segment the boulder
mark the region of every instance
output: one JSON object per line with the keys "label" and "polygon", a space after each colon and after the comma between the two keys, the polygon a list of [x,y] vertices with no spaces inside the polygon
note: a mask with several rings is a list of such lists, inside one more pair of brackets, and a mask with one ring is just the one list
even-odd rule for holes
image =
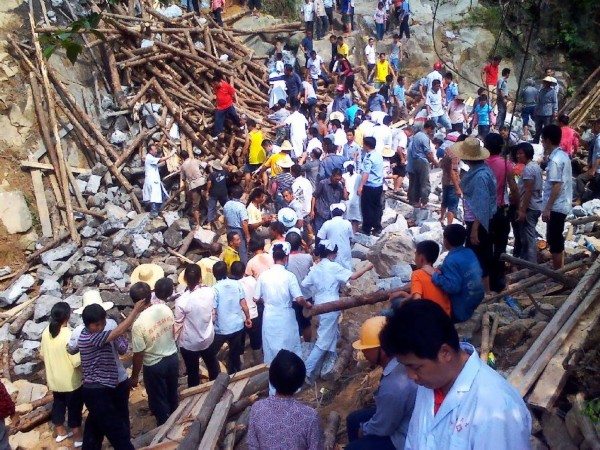
{"label": "boulder", "polygon": [[120,220],[125,222],[128,218],[127,215],[127,211],[121,207],[111,203],[107,203],[105,206],[105,213],[109,219],[115,219]]}
{"label": "boulder", "polygon": [[394,264],[391,268],[394,277],[398,277],[404,282],[410,282],[412,274],[412,268],[410,264],[405,262],[398,264]]}
{"label": "boulder", "polygon": [[14,372],[16,376],[27,376],[31,375],[34,371],[37,364],[38,363],[32,362],[28,362],[20,365],[16,365],[14,368]]}
{"label": "boulder", "polygon": [[11,341],[15,339],[16,339],[14,335],[10,333],[9,329],[11,324],[7,323],[2,326],[0,326],[0,342]]}
{"label": "boulder", "polygon": [[102,178],[101,176],[96,176],[98,175],[91,174],[86,186],[85,191],[86,194],[93,194],[91,195],[97,194],[101,184]]}
{"label": "boulder", "polygon": [[356,258],[362,260],[366,259],[369,251],[369,248],[359,243],[355,243],[352,248],[351,250],[351,254],[352,258]]}
{"label": "boulder", "polygon": [[[378,291],[377,282],[379,277],[376,272],[372,269],[361,277],[355,280],[350,281],[351,290],[349,295],[355,295],[366,294]],[[353,266],[355,271],[365,266],[368,263],[365,261],[353,260]]]}
{"label": "boulder", "polygon": [[35,301],[34,320],[38,321],[49,316],[51,310],[55,303],[62,301],[61,297],[57,297],[50,295],[42,295]]}
{"label": "boulder", "polygon": [[411,237],[404,233],[391,233],[383,237],[370,247],[370,251],[367,258],[375,267],[377,274],[381,277],[386,278],[394,276],[392,266],[401,262],[414,263],[414,254],[415,246]]}
{"label": "boulder", "polygon": [[167,225],[167,227],[170,227],[175,221],[179,220],[180,216],[179,215],[176,211],[166,211],[168,212],[163,212],[162,216]]}
{"label": "boulder", "polygon": [[170,248],[174,249],[178,248],[182,245],[183,241],[183,235],[181,231],[177,231],[174,227],[169,227],[163,234],[164,241]]}
{"label": "boulder", "polygon": [[387,226],[392,224],[395,223],[398,214],[394,209],[387,207],[383,210],[381,222],[383,228],[387,227]]}
{"label": "boulder", "polygon": [[17,348],[12,354],[12,358],[15,364],[23,364],[32,361],[35,357],[37,353],[36,349],[31,349]]}
{"label": "boulder", "polygon": [[204,246],[210,246],[215,240],[217,236],[215,232],[211,230],[208,230],[204,228],[200,228],[195,231],[194,235],[194,239],[200,242]]}
{"label": "boulder", "polygon": [[39,293],[42,294],[60,293],[61,289],[61,285],[58,281],[54,279],[49,278],[45,280],[44,280],[41,286],[40,285]]}
{"label": "boulder", "polygon": [[97,274],[95,273],[86,273],[88,274],[77,275],[73,277],[72,281],[72,285],[73,289],[79,289],[83,287],[92,285],[96,282]]}
{"label": "boulder", "polygon": [[25,450],[30,450],[38,449],[40,445],[40,435],[39,431],[33,430],[26,432],[17,432],[16,434],[9,436],[9,443],[11,448]]}
{"label": "boulder", "polygon": [[136,258],[140,258],[148,249],[151,243],[151,239],[144,235],[138,234],[132,235],[132,249],[134,253]]}
{"label": "boulder", "polygon": [[12,191],[10,192],[0,192],[0,220],[9,234],[22,233],[28,231],[32,226],[32,217],[26,202],[24,195],[21,191]]}
{"label": "boulder", "polygon": [[98,228],[98,232],[102,235],[106,236],[110,236],[118,231],[123,229],[125,226],[124,220],[113,218],[109,218],[101,224]]}
{"label": "boulder", "polygon": [[0,307],[4,307],[9,306],[15,303],[19,298],[23,294],[30,288],[35,284],[35,279],[32,275],[28,274],[24,274],[15,281],[9,288],[5,290],[0,292]]}
{"label": "boulder", "polygon": [[435,231],[443,231],[442,223],[437,220],[428,219],[421,224],[420,232],[423,233]]}
{"label": "boulder", "polygon": [[600,215],[600,199],[593,199],[582,204],[581,206],[585,211],[587,215]]}
{"label": "boulder", "polygon": [[65,244],[45,252],[41,256],[42,262],[46,265],[53,261],[63,260],[73,255],[77,249],[77,245],[73,243],[65,243]]}
{"label": "boulder", "polygon": [[353,238],[354,242],[362,245],[368,248],[372,247],[380,238],[379,236],[366,235],[360,232],[355,234]]}
{"label": "boulder", "polygon": [[516,348],[526,336],[530,328],[534,325],[536,321],[531,319],[517,319],[508,325],[499,327],[496,337],[496,345],[500,347],[512,348]]}
{"label": "boulder", "polygon": [[87,273],[95,272],[97,267],[93,264],[89,262],[85,261],[78,261],[69,269],[68,273],[71,275],[79,275]]}
{"label": "boulder", "polygon": [[443,229],[438,229],[440,230],[431,231],[420,233],[415,237],[415,244],[426,240],[431,240],[437,243],[441,246],[443,245]]}
{"label": "boulder", "polygon": [[379,279],[376,283],[378,288],[382,290],[386,290],[399,288],[405,285],[406,283],[399,277],[389,277],[391,278]]}
{"label": "boulder", "polygon": [[168,227],[167,223],[165,221],[162,217],[157,217],[155,218],[150,220],[147,229],[150,233],[154,233],[161,232],[165,231]]}
{"label": "boulder", "polygon": [[[131,231],[131,233],[139,233],[143,231],[146,226],[150,221],[150,213],[143,213],[135,216],[127,225],[127,229]],[[127,215],[129,218],[129,213]]]}
{"label": "boulder", "polygon": [[188,218],[182,218],[178,219],[170,225],[170,228],[174,228],[177,231],[185,232],[189,232],[193,230],[191,230],[190,222]]}
{"label": "boulder", "polygon": [[22,334],[26,339],[31,340],[39,341],[41,339],[41,335],[45,328],[48,326],[49,322],[45,322],[37,323],[32,320],[28,320],[24,325],[22,330]]}
{"label": "boulder", "polygon": [[89,226],[85,226],[80,232],[81,237],[86,238],[90,238],[96,235],[97,234],[97,230],[96,229]]}

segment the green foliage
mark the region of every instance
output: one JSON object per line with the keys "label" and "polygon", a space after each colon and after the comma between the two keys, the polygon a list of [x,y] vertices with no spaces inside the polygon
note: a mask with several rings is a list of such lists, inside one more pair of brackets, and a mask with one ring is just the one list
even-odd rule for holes
{"label": "green foliage", "polygon": [[589,418],[595,424],[600,424],[600,398],[596,398],[585,403],[585,407],[582,413]]}
{"label": "green foliage", "polygon": [[297,20],[299,16],[299,5],[297,0],[262,0],[262,8],[261,12],[265,14],[280,18],[287,18],[293,20]]}
{"label": "green foliage", "polygon": [[502,12],[499,6],[495,5],[491,6],[479,6],[471,8],[465,16],[463,20],[464,26],[479,26],[488,30],[494,34],[498,34],[499,33],[502,21]]}

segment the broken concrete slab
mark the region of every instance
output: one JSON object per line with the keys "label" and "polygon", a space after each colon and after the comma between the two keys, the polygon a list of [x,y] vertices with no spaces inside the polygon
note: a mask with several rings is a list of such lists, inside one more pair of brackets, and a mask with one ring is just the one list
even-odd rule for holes
{"label": "broken concrete slab", "polygon": [[113,218],[109,218],[101,224],[98,228],[99,233],[105,236],[109,236],[122,229],[126,227],[125,226],[124,220],[117,219]]}
{"label": "broken concrete slab", "polygon": [[19,191],[12,191],[10,192],[0,192],[0,219],[9,234],[22,233],[28,231],[32,226],[32,217],[26,202],[23,192]]}
{"label": "broken concrete slab", "polygon": [[214,242],[217,237],[216,233],[214,231],[203,228],[198,228],[194,233],[194,238],[198,241],[204,246],[210,246]]}
{"label": "broken concrete slab", "polygon": [[69,257],[75,253],[77,249],[77,245],[74,243],[67,243],[60,246],[45,252],[41,255],[41,260],[45,265],[49,265],[50,262],[55,261],[62,260]]}
{"label": "broken concrete slab", "polygon": [[19,298],[23,294],[30,288],[35,284],[35,278],[31,275],[25,274],[20,277],[7,289],[1,292],[0,293],[0,307],[4,307],[9,306],[15,303]]}
{"label": "broken concrete slab", "polygon": [[109,219],[115,219],[123,221],[127,221],[128,219],[126,210],[119,206],[108,202],[105,206],[105,213]]}
{"label": "broken concrete slab", "polygon": [[48,317],[53,306],[58,302],[62,301],[62,298],[60,297],[49,295],[42,295],[35,301],[34,320],[38,321],[41,319]]}
{"label": "broken concrete slab", "polygon": [[26,339],[39,341],[44,330],[49,324],[49,322],[45,322],[37,323],[32,320],[28,320],[24,325],[22,330],[22,334]]}
{"label": "broken concrete slab", "polygon": [[85,193],[88,194],[97,194],[99,190],[101,185],[102,177],[95,175],[92,173],[88,181],[85,189]]}

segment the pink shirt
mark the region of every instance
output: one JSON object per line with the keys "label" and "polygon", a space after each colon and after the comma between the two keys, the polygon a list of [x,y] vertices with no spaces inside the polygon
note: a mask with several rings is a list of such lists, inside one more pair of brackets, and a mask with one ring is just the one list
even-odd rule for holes
{"label": "pink shirt", "polygon": [[485,161],[493,173],[496,179],[497,201],[497,206],[508,205],[508,189],[506,181],[506,176],[507,172],[512,173],[514,169],[514,164],[510,161],[499,155],[492,155]]}
{"label": "pink shirt", "polygon": [[573,152],[577,149],[579,145],[579,141],[577,136],[575,130],[567,126],[561,127],[562,135],[560,146],[569,156],[572,156]]}
{"label": "pink shirt", "polygon": [[245,274],[253,277],[256,279],[265,271],[273,266],[274,262],[272,256],[267,253],[263,253],[256,255],[248,261],[246,268]]}

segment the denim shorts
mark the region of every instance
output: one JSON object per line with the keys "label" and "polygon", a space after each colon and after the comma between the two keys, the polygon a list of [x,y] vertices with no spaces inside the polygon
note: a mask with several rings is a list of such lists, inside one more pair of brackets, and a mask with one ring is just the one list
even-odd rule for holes
{"label": "denim shorts", "polygon": [[528,126],[530,118],[534,116],[535,106],[526,106],[522,108],[522,114],[523,126]]}
{"label": "denim shorts", "polygon": [[244,172],[249,173],[251,173],[259,169],[262,165],[263,164],[251,164],[247,163],[244,168]]}
{"label": "denim shorts", "polygon": [[456,192],[456,189],[454,185],[449,185],[445,186],[442,186],[442,199],[441,206],[447,208],[451,212],[455,214],[457,213],[458,205],[459,201],[459,197]]}

